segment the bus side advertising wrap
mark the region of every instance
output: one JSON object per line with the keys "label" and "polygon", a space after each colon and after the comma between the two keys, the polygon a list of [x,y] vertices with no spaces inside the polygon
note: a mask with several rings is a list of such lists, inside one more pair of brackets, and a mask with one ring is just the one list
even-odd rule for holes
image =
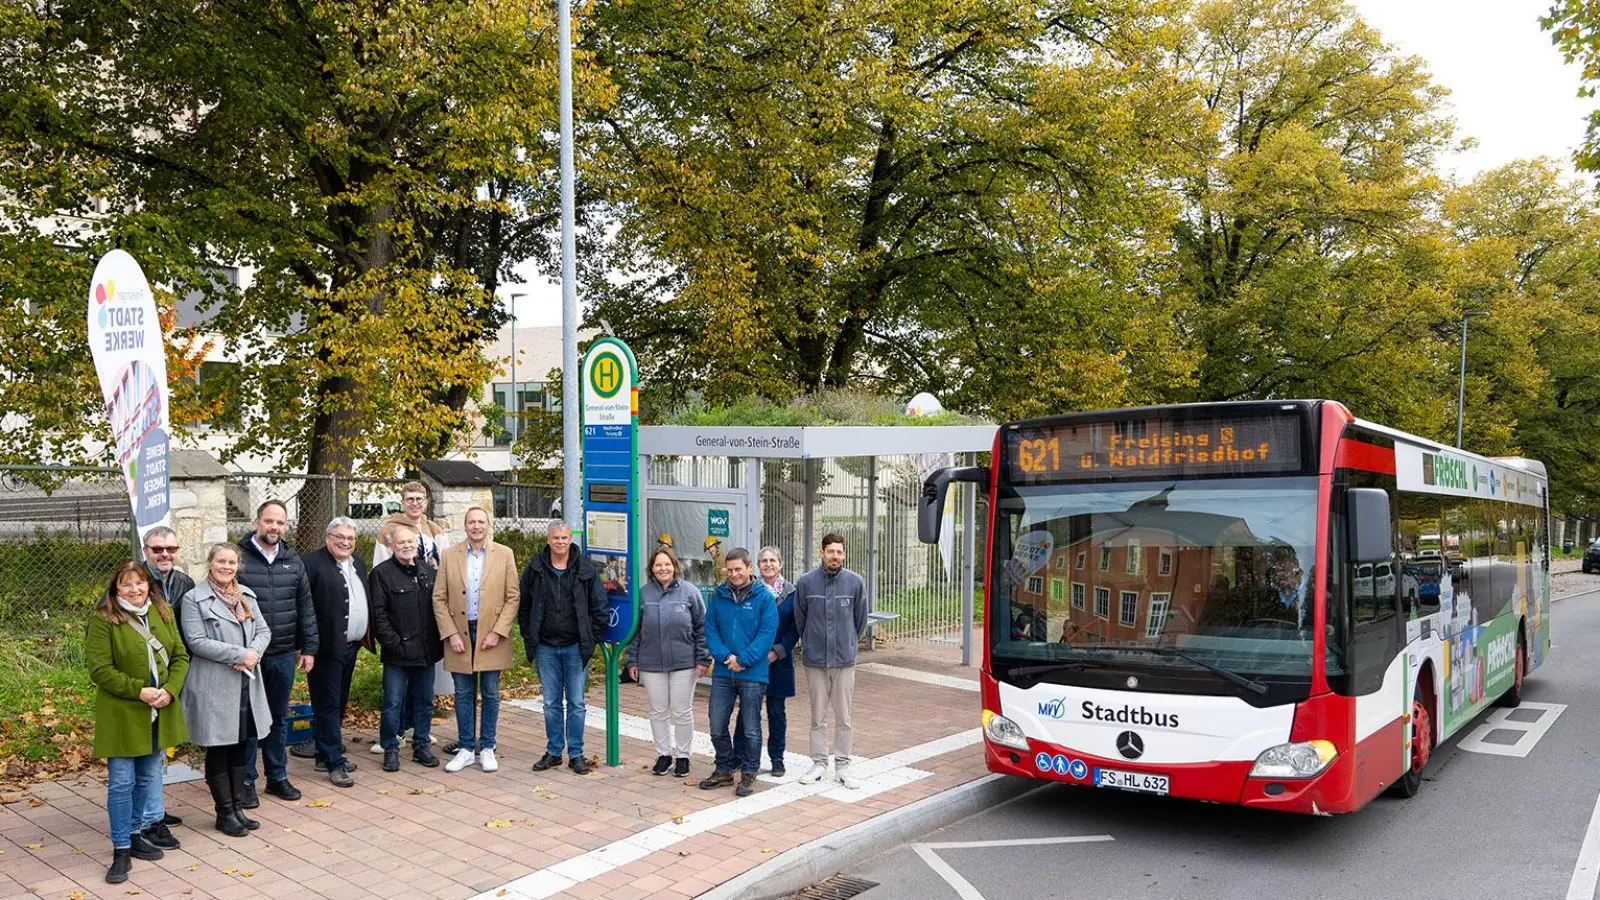
{"label": "bus side advertising wrap", "polygon": [[1182,478],[1293,474],[1304,469],[1302,413],[1297,407],[1284,410],[1242,411],[1236,414],[1178,418],[1158,413],[1106,421],[1067,422],[1017,428],[1007,433],[1006,456],[1010,482],[1025,484],[1061,483],[1126,478]]}

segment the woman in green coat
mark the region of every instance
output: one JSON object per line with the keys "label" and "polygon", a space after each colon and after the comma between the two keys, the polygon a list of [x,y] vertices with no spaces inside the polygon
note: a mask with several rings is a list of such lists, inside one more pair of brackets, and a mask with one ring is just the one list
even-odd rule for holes
{"label": "woman in green coat", "polygon": [[160,859],[164,850],[180,846],[163,821],[165,814],[162,778],[163,748],[186,742],[187,733],[181,709],[175,702],[189,667],[189,655],[179,635],[172,609],[152,584],[142,563],[125,562],[117,566],[87,625],[84,659],[96,691],[93,753],[108,762],[108,811],[114,855],[105,880],[113,885],[126,880],[131,857],[149,860]]}

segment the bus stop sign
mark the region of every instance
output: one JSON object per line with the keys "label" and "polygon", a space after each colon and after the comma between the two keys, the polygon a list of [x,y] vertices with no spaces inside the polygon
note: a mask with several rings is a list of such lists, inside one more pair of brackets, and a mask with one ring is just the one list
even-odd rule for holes
{"label": "bus stop sign", "polygon": [[638,395],[636,362],[625,343],[608,336],[595,341],[585,356],[581,370],[582,398],[582,446],[584,553],[599,575],[608,601],[608,624],[600,639],[606,664],[607,765],[621,765],[618,732],[617,698],[621,647],[632,638],[637,619],[637,571],[640,567],[637,431]]}

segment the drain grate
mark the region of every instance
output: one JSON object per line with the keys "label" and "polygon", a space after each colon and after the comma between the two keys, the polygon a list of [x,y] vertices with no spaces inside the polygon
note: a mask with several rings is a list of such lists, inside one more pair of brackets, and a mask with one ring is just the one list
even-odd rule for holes
{"label": "drain grate", "polygon": [[878,886],[877,882],[840,874],[836,874],[815,884],[811,885],[792,895],[791,900],[848,900],[869,889]]}

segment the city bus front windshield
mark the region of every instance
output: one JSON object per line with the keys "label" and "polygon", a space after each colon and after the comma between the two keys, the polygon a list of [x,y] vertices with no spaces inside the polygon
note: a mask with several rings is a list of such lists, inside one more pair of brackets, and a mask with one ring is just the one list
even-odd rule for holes
{"label": "city bus front windshield", "polygon": [[1315,478],[1286,477],[1005,488],[998,501],[994,540],[994,576],[988,627],[995,670],[1043,671],[1052,663],[1070,663],[1054,681],[1070,682],[1102,663],[1166,672],[1181,671],[1222,693],[1233,690],[1221,679],[1203,675],[1211,666],[1265,681],[1308,683],[1312,665],[1314,609],[1312,595],[1317,500]]}

